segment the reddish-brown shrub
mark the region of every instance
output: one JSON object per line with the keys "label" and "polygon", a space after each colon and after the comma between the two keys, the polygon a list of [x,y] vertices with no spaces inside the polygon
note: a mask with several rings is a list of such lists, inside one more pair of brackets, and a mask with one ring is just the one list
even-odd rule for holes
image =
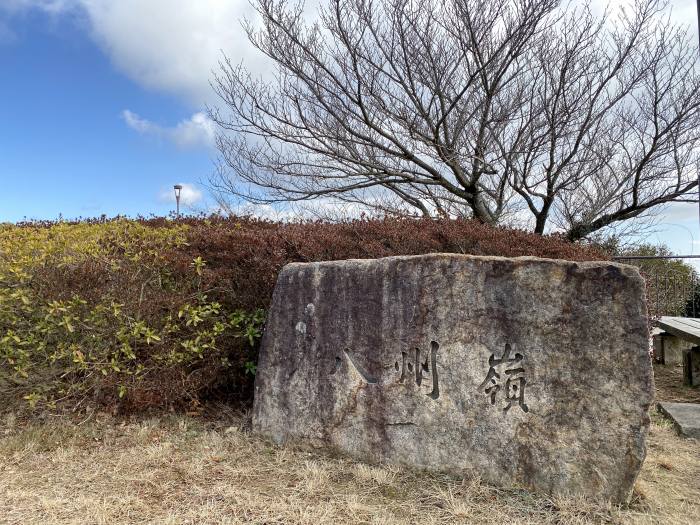
{"label": "reddish-brown shrub", "polygon": [[[6,229],[0,252],[23,251],[22,257],[4,258],[27,274],[17,281],[9,272],[4,283],[0,278],[0,295],[5,298],[5,315],[0,317],[0,342],[7,342],[0,350],[0,359],[17,369],[17,355],[26,361],[22,373],[35,369],[34,378],[54,376],[69,377],[72,385],[55,387],[70,399],[71,388],[90,378],[89,388],[75,388],[75,392],[90,392],[91,402],[135,410],[157,406],[193,406],[209,398],[249,399],[252,391],[251,367],[256,358],[257,327],[252,336],[237,330],[229,320],[239,311],[250,312],[268,307],[279,271],[286,263],[423,254],[437,252],[508,256],[533,256],[574,260],[607,259],[601,251],[555,237],[544,237],[517,230],[496,228],[465,220],[367,219],[336,223],[319,222],[279,223],[253,219],[212,217],[169,220],[161,218],[115,223],[104,221],[105,227],[87,227],[99,221],[81,221],[73,226],[47,223],[29,223],[10,228],[28,228],[27,235],[14,235]],[[219,305],[203,333],[208,334],[225,324],[213,342],[175,360],[199,332],[177,320],[190,305],[211,305]],[[54,325],[40,326],[46,309],[56,302],[68,309],[77,328],[63,334],[61,318]],[[56,370],[51,357],[48,370],[28,350],[38,343],[49,357],[52,344],[62,347],[62,369]],[[99,357],[85,364],[96,344],[92,326],[102,326]],[[127,341],[134,354],[122,363],[119,347]],[[49,388],[44,398],[34,394],[37,384],[25,385],[30,399],[49,399]],[[24,289],[32,305],[22,314],[23,300],[15,291]],[[104,312],[118,302],[122,315],[104,318]],[[151,330],[160,337],[144,341],[145,330]],[[105,355],[113,361],[108,370],[100,367]],[[56,240],[48,254],[42,247],[52,239]],[[3,394],[3,372],[0,368],[0,398]],[[143,334],[128,335],[139,326]],[[37,244],[27,248],[28,239]]]}
{"label": "reddish-brown shrub", "polygon": [[295,223],[275,223],[250,219],[233,218],[203,220],[185,219],[191,228],[188,234],[188,246],[172,254],[173,260],[182,258],[178,265],[185,266],[193,257],[200,256],[208,262],[203,278],[210,288],[222,293],[217,299],[236,307],[251,308],[267,308],[278,273],[284,265],[293,262],[310,262],[359,258],[377,258],[395,255],[413,255],[439,252],[512,257],[531,256],[579,261],[590,260],[607,260],[608,256],[598,249],[580,244],[574,244],[556,236],[541,236],[518,230],[491,227],[471,220],[370,219],[336,223],[317,222]]}

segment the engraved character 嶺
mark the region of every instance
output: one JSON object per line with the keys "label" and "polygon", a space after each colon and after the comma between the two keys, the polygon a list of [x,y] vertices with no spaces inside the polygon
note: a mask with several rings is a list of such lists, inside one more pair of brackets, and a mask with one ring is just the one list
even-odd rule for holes
{"label": "engraved character \u5dba", "polygon": [[[506,344],[502,356],[498,359],[493,353],[489,358],[489,369],[485,379],[479,387],[490,399],[491,404],[495,405],[498,392],[503,388],[507,405],[502,409],[506,414],[516,401],[523,412],[528,412],[529,408],[525,402],[525,387],[527,383],[525,376],[525,370],[522,365],[523,355],[517,352],[511,357],[512,349],[510,344]],[[505,384],[502,386],[500,382],[502,375],[498,372],[502,369],[505,376]]]}

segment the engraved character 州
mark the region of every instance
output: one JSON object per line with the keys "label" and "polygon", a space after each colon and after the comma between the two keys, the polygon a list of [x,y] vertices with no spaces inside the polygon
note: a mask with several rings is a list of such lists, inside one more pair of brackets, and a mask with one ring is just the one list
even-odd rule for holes
{"label": "engraved character \u5dde", "polygon": [[489,369],[485,379],[479,387],[490,399],[491,404],[495,405],[498,392],[502,389],[501,383],[502,375],[498,372],[502,369],[505,376],[505,382],[503,388],[507,404],[502,410],[506,414],[516,401],[523,412],[528,412],[529,408],[525,402],[525,388],[527,381],[524,375],[525,371],[522,365],[523,355],[517,352],[511,357],[512,348],[510,344],[506,344],[504,351],[499,360],[493,353],[489,358]]}
{"label": "engraved character \u5dde", "polygon": [[439,348],[439,344],[432,340],[430,355],[426,357],[424,362],[421,362],[421,349],[415,348],[415,361],[411,362],[408,352],[402,352],[402,357],[401,364],[397,361],[394,366],[397,372],[400,371],[399,383],[404,383],[409,376],[415,376],[415,383],[420,387],[423,381],[423,374],[430,372],[432,380],[432,391],[426,395],[433,399],[438,399],[439,395],[439,383],[437,367],[437,355]]}

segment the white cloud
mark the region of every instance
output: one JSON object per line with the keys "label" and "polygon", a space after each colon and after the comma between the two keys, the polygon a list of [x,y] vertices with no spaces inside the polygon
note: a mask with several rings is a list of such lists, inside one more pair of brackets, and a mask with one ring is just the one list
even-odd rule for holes
{"label": "white cloud", "polygon": [[224,206],[220,205],[210,208],[211,213],[231,214],[239,216],[249,216],[261,219],[284,222],[288,221],[325,219],[336,220],[360,218],[363,212],[371,214],[371,210],[359,204],[342,202],[329,198],[303,203],[257,204],[242,202],[237,205],[228,204]]}
{"label": "white cloud", "polygon": [[184,149],[200,147],[213,147],[216,132],[215,125],[203,112],[194,113],[191,117],[180,122],[173,127],[165,127],[148,120],[129,110],[124,110],[121,117],[129,127],[143,135],[148,135],[167,140]]}
{"label": "white cloud", "polygon": [[64,12],[79,5],[80,0],[3,0],[0,4],[0,10],[12,13],[30,9],[38,9],[47,13],[54,14],[59,14]]}
{"label": "white cloud", "polygon": [[183,98],[196,108],[201,108],[203,104],[214,102],[214,94],[209,84],[222,56],[222,51],[235,63],[242,61],[253,71],[262,72],[270,68],[264,57],[251,46],[241,23],[244,18],[255,20],[257,15],[248,0],[0,0],[0,13],[14,14],[31,9],[36,9],[52,15],[75,13],[86,19],[91,36],[109,57],[116,68],[141,86],[154,90],[171,93]]}
{"label": "white cloud", "polygon": [[159,131],[159,127],[147,120],[142,118],[138,115],[129,110],[125,110],[122,112],[122,116],[128,126],[142,134],[153,133]]}
{"label": "white cloud", "polygon": [[285,222],[299,217],[298,215],[294,210],[289,207],[283,208],[265,204],[244,204],[231,210],[235,215],[244,216],[250,216],[260,219]]}
{"label": "white cloud", "polygon": [[[182,206],[194,206],[202,201],[203,195],[202,191],[193,184],[187,183],[178,183],[182,186],[181,193],[180,202]],[[176,199],[173,186],[162,190],[159,195],[159,200],[165,203],[169,203],[176,204]]]}
{"label": "white cloud", "polygon": [[0,45],[7,44],[14,44],[19,38],[12,27],[12,16],[24,13],[32,9],[40,11],[50,17],[58,16],[66,14],[71,9],[78,7],[78,0],[0,0]]}
{"label": "white cloud", "polygon": [[[674,203],[665,207],[659,214],[658,221],[665,224],[669,223],[691,221],[697,222],[700,215],[697,203]],[[689,197],[694,198],[697,194],[690,194]]]}
{"label": "white cloud", "polygon": [[[223,51],[235,62],[243,61],[251,70],[260,73],[270,69],[270,62],[251,46],[241,25],[242,18],[256,19],[256,14],[248,0],[0,0],[0,10],[11,13],[34,8],[53,14],[66,13],[80,9],[86,16],[92,36],[120,71],[139,84],[147,88],[171,93],[184,98],[199,109],[205,102],[214,102],[214,96],[209,83]],[[672,17],[676,22],[689,25],[692,33],[697,34],[695,0],[671,0]],[[627,5],[630,1],[591,0],[596,12],[600,12],[607,6],[613,11],[621,5]],[[314,19],[318,0],[306,1],[307,19]]]}
{"label": "white cloud", "polygon": [[88,16],[94,40],[103,48],[116,67],[134,81],[146,88],[173,93],[184,98],[197,107],[214,99],[209,83],[223,51],[236,62],[254,54],[239,21],[245,16],[252,16],[253,12],[247,0],[118,0],[74,0],[81,4]]}
{"label": "white cloud", "polygon": [[216,124],[211,120],[203,112],[199,112],[192,115],[189,119],[181,121],[175,128],[169,131],[170,137],[178,146],[183,148],[201,146],[213,146],[216,134]]}

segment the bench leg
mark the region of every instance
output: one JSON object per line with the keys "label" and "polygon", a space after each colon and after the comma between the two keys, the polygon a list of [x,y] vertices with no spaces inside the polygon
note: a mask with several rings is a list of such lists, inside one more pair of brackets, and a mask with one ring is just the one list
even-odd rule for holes
{"label": "bench leg", "polygon": [[665,364],[664,347],[664,333],[660,334],[654,335],[652,342],[653,342],[653,357],[655,362],[661,364]]}
{"label": "bench leg", "polygon": [[655,362],[664,365],[664,339],[663,334],[656,334],[652,339],[653,356]]}
{"label": "bench leg", "polygon": [[700,386],[700,347],[694,347],[683,352],[683,368],[684,384],[688,386]]}
{"label": "bench leg", "polygon": [[683,363],[683,355],[684,351],[693,347],[693,344],[668,333],[663,333],[654,336],[654,342],[653,346],[654,358],[656,362],[664,365],[681,366]]}

